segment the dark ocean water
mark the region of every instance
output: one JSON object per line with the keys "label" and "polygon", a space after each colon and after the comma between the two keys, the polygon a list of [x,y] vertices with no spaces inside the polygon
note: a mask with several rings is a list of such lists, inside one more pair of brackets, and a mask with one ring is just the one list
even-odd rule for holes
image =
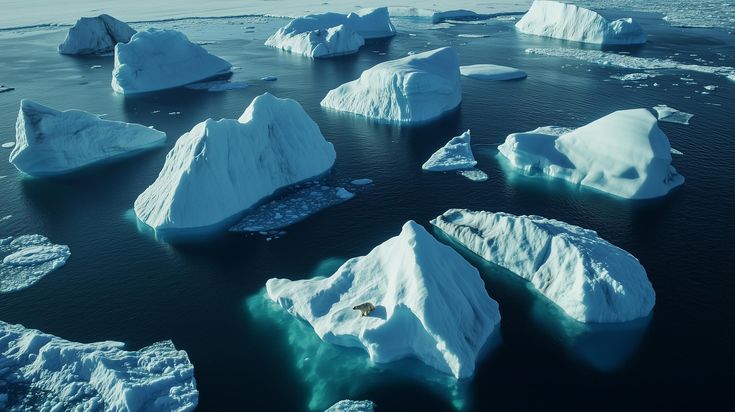
{"label": "dark ocean water", "polygon": [[[391,40],[370,42],[356,55],[316,62],[264,47],[261,41],[284,21],[270,20],[245,37],[224,35],[204,47],[238,66],[233,79],[249,81],[251,88],[215,93],[182,89],[133,97],[116,96],[109,86],[112,57],[71,58],[54,52],[64,30],[0,38],[0,82],[17,89],[0,95],[0,142],[12,141],[19,100],[26,97],[59,109],[79,108],[113,119],[152,125],[168,134],[167,147],[62,178],[38,179],[23,177],[6,161],[0,167],[0,216],[14,215],[0,225],[0,236],[40,233],[72,249],[68,263],[25,291],[0,296],[0,320],[42,330],[73,341],[120,340],[134,349],[168,338],[190,355],[200,392],[200,410],[302,411],[326,406],[341,398],[372,399],[382,411],[431,410],[491,410],[688,409],[723,410],[735,407],[731,392],[735,379],[735,280],[734,273],[735,155],[735,83],[712,75],[690,73],[697,85],[685,85],[686,72],[671,72],[650,81],[622,83],[608,76],[632,72],[577,61],[525,54],[528,47],[590,47],[577,44],[516,34],[510,21],[488,21],[486,25],[458,25],[438,30],[423,30],[423,22],[399,21],[400,34]],[[540,215],[596,230],[602,237],[634,254],[644,266],[658,296],[652,317],[635,323],[607,327],[585,326],[569,320],[521,281],[466,254],[483,272],[488,293],[499,302],[502,319],[499,333],[471,381],[455,382],[425,370],[415,360],[371,369],[364,354],[320,343],[306,325],[276,311],[259,296],[269,277],[303,278],[330,274],[344,259],[365,254],[398,231],[408,218],[424,224],[451,207]],[[269,242],[263,237],[228,233],[188,242],[158,240],[137,225],[130,211],[135,198],[155,179],[174,140],[205,118],[237,118],[254,97],[265,92],[298,100],[338,151],[333,179],[371,178],[375,183],[356,198],[289,227],[285,236]],[[666,198],[649,201],[626,201],[557,181],[526,177],[509,169],[496,155],[496,147],[508,134],[545,125],[580,126],[615,110],[652,106],[663,103],[696,115],[689,126],[667,123],[660,125],[683,156],[674,156],[674,165],[687,181]],[[528,72],[527,80],[489,83],[463,78],[463,103],[457,111],[431,123],[410,127],[389,125],[324,110],[318,104],[327,91],[354,78],[376,63],[446,44],[455,46],[463,64],[492,63],[514,66]],[[670,28],[651,16],[640,16],[651,37],[644,47],[627,50],[640,57],[670,57],[685,62],[735,66],[735,38],[724,31]],[[477,184],[454,174],[424,173],[419,166],[439,147],[468,128],[472,130],[474,154],[490,180]],[[207,31],[254,23],[231,19],[166,23],[205,41]],[[459,38],[458,33],[489,34],[488,38]],[[720,87],[709,95],[700,94],[706,84]],[[259,81],[265,75],[279,76],[276,82]]]}

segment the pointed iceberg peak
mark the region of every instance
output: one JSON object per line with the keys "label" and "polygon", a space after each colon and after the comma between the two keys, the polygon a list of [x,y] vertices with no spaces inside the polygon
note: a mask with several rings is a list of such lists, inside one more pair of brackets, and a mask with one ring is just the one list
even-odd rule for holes
{"label": "pointed iceberg peak", "polygon": [[96,17],[83,17],[78,20],[72,28],[70,28],[65,39],[58,47],[59,53],[70,55],[103,54],[112,52],[117,43],[127,43],[136,32],[129,25],[106,14],[103,14]]}

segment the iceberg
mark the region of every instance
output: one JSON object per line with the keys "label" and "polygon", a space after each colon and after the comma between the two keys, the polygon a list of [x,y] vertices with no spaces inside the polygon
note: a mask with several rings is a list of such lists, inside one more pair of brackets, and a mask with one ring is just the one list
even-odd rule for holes
{"label": "iceberg", "polygon": [[535,0],[526,14],[515,25],[517,29],[523,33],[572,41],[605,45],[617,45],[642,44],[646,42],[646,35],[641,27],[630,18],[609,21],[594,11],[571,4],[545,0]]}
{"label": "iceberg", "polygon": [[7,410],[68,411],[173,411],[180,412],[193,411],[198,404],[198,394],[192,366],[185,351],[176,350],[171,341],[159,342],[136,351],[123,351],[123,343],[111,341],[92,343],[80,343],[68,341],[39,331],[0,321],[0,393],[5,394],[5,399],[0,394],[0,407]]}
{"label": "iceberg", "polygon": [[363,348],[374,363],[385,363],[413,357],[438,370],[458,378],[466,378],[473,374],[477,356],[500,320],[497,303],[489,297],[478,271],[450,247],[439,242],[422,227],[412,220],[403,225],[401,233],[373,249],[368,255],[347,260],[331,277],[303,280],[271,279],[266,282],[267,296],[291,314],[308,322],[323,341],[342,346]]}
{"label": "iceberg", "polygon": [[442,171],[471,169],[478,163],[474,158],[470,144],[471,137],[470,130],[466,130],[462,135],[452,138],[447,144],[431,155],[431,157],[422,165],[422,169],[428,171]]}
{"label": "iceberg", "polygon": [[[0,239],[0,256],[4,255],[0,264],[0,294],[22,290],[31,286],[51,272],[63,266],[71,254],[68,246],[55,244],[42,235],[34,234]],[[11,215],[0,219],[0,221],[10,219]]]}
{"label": "iceberg", "polygon": [[13,87],[8,86],[0,84],[0,93],[7,92],[15,90]]}
{"label": "iceberg", "polygon": [[512,133],[498,148],[501,155],[508,159],[511,165],[530,174],[542,174],[564,179],[572,183],[596,189],[617,196],[630,199],[644,199],[665,196],[670,190],[684,183],[684,179],[671,164],[670,144],[668,138],[658,127],[656,118],[645,108],[617,111],[575,130],[568,131],[563,128],[546,127],[523,133]]}
{"label": "iceberg", "polygon": [[325,140],[316,124],[295,100],[276,98],[268,92],[255,98],[239,119],[205,120],[180,137],[166,157],[165,163],[158,177],[135,201],[134,210],[139,220],[156,230],[206,228],[233,218],[280,189],[325,173],[332,167],[336,157],[333,145]]}
{"label": "iceberg", "polygon": [[527,73],[518,69],[510,67],[491,64],[475,64],[477,65],[460,66],[460,72],[462,76],[482,80],[501,81],[508,80],[521,79],[527,77]]}
{"label": "iceberg", "polygon": [[344,84],[330,91],[321,102],[322,107],[348,112],[367,117],[390,122],[419,122],[433,119],[458,106],[462,98],[458,55],[452,48],[444,47],[395,60],[384,62],[364,71],[358,79]]}
{"label": "iceberg", "polygon": [[648,316],[655,304],[655,293],[647,277],[645,270],[634,256],[599,237],[596,232],[559,221],[536,216],[516,216],[506,213],[478,212],[461,209],[451,209],[430,222],[455,241],[487,261],[504,268],[529,281],[537,290],[562,309],[568,316],[581,322],[605,323],[612,322],[624,322]]}
{"label": "iceberg", "polygon": [[115,46],[114,67],[112,74],[112,89],[121,94],[132,94],[173,88],[212,78],[229,73],[231,68],[230,63],[209,53],[201,46],[191,42],[183,33],[173,30],[150,29],[134,34],[129,43],[119,43]]}
{"label": "iceberg", "polygon": [[366,400],[361,401],[347,400],[341,400],[324,411],[325,412],[374,412],[375,405],[372,401]]}
{"label": "iceberg", "polygon": [[666,105],[657,105],[652,108],[657,112],[658,120],[661,121],[689,125],[689,121],[694,115],[689,113],[683,112],[673,108]]}
{"label": "iceberg", "polygon": [[66,173],[91,164],[107,160],[160,145],[165,141],[167,134],[142,125],[101,119],[94,114],[78,110],[59,111],[23,98],[20,104],[20,108],[16,124],[16,144],[11,152],[9,160],[18,170],[33,176],[42,176]]}
{"label": "iceberg", "polygon": [[113,51],[117,43],[127,43],[136,32],[129,25],[106,14],[103,14],[96,17],[84,17],[79,19],[72,28],[70,28],[64,41],[58,47],[58,52],[62,54],[72,55],[103,54],[109,53]]}

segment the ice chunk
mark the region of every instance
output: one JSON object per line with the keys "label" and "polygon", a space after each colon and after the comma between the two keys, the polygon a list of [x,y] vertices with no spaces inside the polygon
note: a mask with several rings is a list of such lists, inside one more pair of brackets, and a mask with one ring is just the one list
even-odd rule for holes
{"label": "ice chunk", "polygon": [[704,89],[709,91],[713,91],[717,89],[719,87],[715,85],[707,85],[703,87],[705,88]]}
{"label": "ice chunk", "polygon": [[5,148],[12,148],[14,147],[16,143],[12,141],[8,142],[2,143],[2,145],[0,145],[0,147]]}
{"label": "ice chunk", "polygon": [[366,400],[361,401],[347,400],[341,400],[323,412],[374,412],[375,405],[372,401]]}
{"label": "ice chunk", "polygon": [[656,111],[658,116],[658,120],[667,122],[676,123],[687,125],[689,124],[689,120],[695,115],[689,113],[683,112],[665,105],[658,105],[653,107]]}
{"label": "ice chunk", "polygon": [[59,53],[73,55],[96,54],[104,54],[112,52],[117,43],[127,43],[136,32],[129,25],[106,14],[103,14],[96,17],[84,17],[79,19],[72,28],[70,28],[64,41],[58,47]]}
{"label": "ice chunk", "polygon": [[462,99],[458,56],[452,48],[445,47],[395,60],[384,62],[364,71],[358,79],[344,84],[330,91],[320,103],[324,107],[386,121],[401,122],[420,122],[435,118],[459,105]]}
{"label": "ice chunk", "polygon": [[68,341],[39,331],[0,321],[0,393],[8,394],[3,407],[9,410],[68,411],[174,411],[178,412],[193,411],[198,404],[198,394],[192,366],[185,351],[177,351],[171,341],[159,342],[136,351],[124,351],[122,343],[111,341],[92,343],[80,343]]}
{"label": "ice chunk", "polygon": [[332,167],[336,157],[333,145],[325,140],[316,124],[306,113],[298,102],[290,99],[280,99],[266,93],[255,98],[239,119],[207,120],[198,124],[189,132],[181,136],[167,156],[164,166],[155,182],[136,199],[134,209],[139,220],[155,229],[186,229],[203,228],[217,224],[236,216],[279,189],[325,173]]}
{"label": "ice chunk", "polygon": [[464,76],[481,80],[499,80],[497,81],[519,79],[527,77],[527,75],[524,71],[510,67],[490,64],[475,64],[477,65],[460,66],[460,73]]}
{"label": "ice chunk", "polygon": [[670,150],[671,153],[677,155],[683,155],[683,152],[680,151],[672,147]]}
{"label": "ice chunk", "polygon": [[[368,255],[351,259],[341,266],[331,277],[292,281],[284,279],[270,279],[266,284],[268,296],[291,314],[310,323],[319,337],[324,341],[344,346],[363,348],[374,362],[385,363],[413,356],[430,366],[458,378],[470,377],[474,371],[476,357],[500,319],[497,303],[489,297],[477,270],[451,248],[439,242],[417,223],[410,221],[404,225],[400,234],[376,247]],[[354,307],[363,303],[372,305],[375,309],[364,317]]]}
{"label": "ice chunk", "polygon": [[120,43],[115,46],[115,61],[112,77],[112,87],[117,93],[130,94],[173,88],[219,76],[230,72],[231,65],[226,61],[209,53],[202,47],[192,42],[181,32],[174,30],[165,30],[150,29],[134,34],[129,43]]}
{"label": "ice chunk", "polygon": [[14,292],[31,286],[52,271],[64,265],[70,254],[68,246],[53,244],[46,237],[39,235],[22,235],[22,236],[0,239],[0,255],[4,255],[0,268],[0,293]]}
{"label": "ice chunk", "polygon": [[186,88],[194,90],[206,90],[212,92],[218,92],[230,90],[244,89],[250,86],[246,82],[238,81],[234,82],[226,80],[216,80],[214,81],[208,81],[190,84],[185,86]]}
{"label": "ice chunk", "polygon": [[658,127],[655,117],[646,109],[634,109],[615,112],[568,133],[559,128],[540,128],[530,132],[510,134],[498,148],[500,154],[508,159],[511,165],[531,174],[542,174],[564,179],[572,183],[582,185],[625,198],[636,199],[652,198],[666,195],[673,188],[683,184],[684,178],[678,174],[671,164],[670,144],[668,138]]}
{"label": "ice chunk", "polygon": [[461,209],[450,209],[431,223],[454,240],[486,260],[504,268],[529,281],[536,289],[561,308],[572,318],[582,322],[625,322],[650,315],[655,301],[655,294],[644,269],[634,256],[599,237],[596,232],[558,221],[537,216],[515,216],[507,213],[477,212]]}
{"label": "ice chunk", "polygon": [[456,172],[460,175],[472,181],[478,182],[482,182],[488,180],[488,175],[481,170],[477,169],[472,169],[470,170],[463,170]]}
{"label": "ice chunk", "polygon": [[645,80],[659,76],[659,74],[655,73],[629,73],[631,74],[619,75],[613,75],[609,77],[622,81],[638,81]]}
{"label": "ice chunk", "polygon": [[276,81],[277,79],[277,77],[275,76],[265,76],[260,79],[263,81]]}
{"label": "ice chunk", "polygon": [[123,122],[103,120],[94,114],[78,110],[59,111],[25,99],[21,103],[16,125],[16,144],[10,155],[9,161],[22,172],[35,176],[51,175],[65,173],[88,165],[153,147],[162,144],[166,138],[165,133],[141,125]]}
{"label": "ice chunk", "polygon": [[351,181],[350,183],[354,185],[361,186],[367,185],[372,183],[373,182],[371,179],[365,178],[361,178],[363,179],[356,179]]}
{"label": "ice chunk", "polygon": [[641,44],[646,42],[646,36],[641,27],[630,18],[609,21],[594,11],[571,4],[545,0],[535,0],[526,14],[515,25],[518,30],[524,33],[541,36],[594,44]]}
{"label": "ice chunk", "polygon": [[434,153],[422,166],[422,170],[433,171],[441,171],[471,169],[478,163],[474,158],[470,144],[471,137],[470,130],[466,130],[462,135],[454,137],[444,146]]}
{"label": "ice chunk", "polygon": [[0,93],[7,92],[14,90],[16,90],[13,87],[7,86],[0,84]]}
{"label": "ice chunk", "polygon": [[464,38],[485,38],[490,37],[490,35],[484,34],[458,34],[457,37]]}

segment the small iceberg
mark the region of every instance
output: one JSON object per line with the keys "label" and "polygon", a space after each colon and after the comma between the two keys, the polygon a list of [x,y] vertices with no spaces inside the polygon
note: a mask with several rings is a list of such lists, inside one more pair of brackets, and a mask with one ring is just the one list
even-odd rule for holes
{"label": "small iceberg", "polygon": [[501,81],[527,78],[527,73],[521,70],[510,67],[491,64],[475,64],[477,65],[460,66],[460,72],[462,76],[480,80]]}
{"label": "small iceberg", "polygon": [[171,341],[159,342],[135,351],[125,351],[123,343],[111,341],[92,343],[77,343],[19,325],[10,324],[0,321],[0,394],[0,406],[3,410],[68,411],[125,411],[182,412],[193,411],[198,403],[198,393],[193,369],[186,352],[177,350]]}
{"label": "small iceberg", "polygon": [[[0,254],[3,258],[0,264],[0,294],[18,291],[29,287],[51,272],[63,266],[66,262],[70,255],[69,247],[65,245],[56,245],[43,236],[35,234],[0,239]],[[9,219],[11,216],[6,216],[3,220]]]}
{"label": "small iceberg", "polygon": [[97,115],[79,110],[59,111],[23,98],[20,104],[20,108],[16,124],[16,143],[10,155],[9,161],[20,171],[33,176],[42,176],[66,173],[89,165],[154,147],[165,142],[166,134],[143,125],[100,119]]}
{"label": "small iceberg", "polygon": [[646,80],[652,78],[658,77],[660,75],[656,73],[648,73],[642,72],[644,73],[631,73],[623,75],[613,75],[609,77],[625,82],[628,81],[639,81]]}
{"label": "small iceberg", "polygon": [[571,4],[545,0],[535,0],[526,14],[514,25],[519,31],[528,34],[586,43],[609,45],[622,45],[641,44],[646,42],[646,35],[641,27],[630,18],[609,21],[594,11]]}
{"label": "small iceberg", "polygon": [[0,84],[0,93],[7,92],[15,90],[13,87],[8,86]]}
{"label": "small iceberg", "polygon": [[596,232],[558,221],[537,216],[516,216],[506,213],[478,212],[461,209],[451,209],[430,222],[452,239],[489,262],[504,268],[529,281],[535,288],[563,310],[568,316],[581,322],[607,323],[612,322],[625,322],[648,316],[653,308],[655,301],[655,294],[644,269],[634,256],[599,237]]}
{"label": "small iceberg", "polygon": [[646,108],[617,111],[575,130],[553,127],[546,127],[523,133],[512,133],[498,148],[501,155],[508,159],[511,165],[529,174],[539,174],[564,179],[572,183],[596,189],[617,196],[630,199],[644,199],[665,196],[670,190],[684,183],[684,179],[671,164],[670,144],[668,138],[659,128],[655,117]]}
{"label": "small iceberg", "polygon": [[372,401],[366,400],[361,401],[347,400],[341,400],[324,411],[325,412],[374,412],[375,405]]}
{"label": "small iceberg", "polygon": [[673,108],[666,105],[657,105],[652,108],[657,112],[658,120],[661,121],[686,125],[689,125],[689,121],[694,115],[689,113],[683,112]]}
{"label": "small iceberg", "polygon": [[460,104],[462,98],[458,55],[451,47],[444,47],[395,60],[384,62],[364,71],[358,79],[344,84],[330,91],[321,102],[321,106],[335,110],[348,112],[378,120],[407,123],[427,121],[455,108]]}
{"label": "small iceberg", "polygon": [[0,147],[5,148],[13,148],[16,144],[16,142],[10,141],[11,142],[6,142],[1,144]]}
{"label": "small iceberg", "polygon": [[129,25],[106,14],[103,14],[96,17],[84,17],[79,19],[72,28],[70,28],[65,39],[58,47],[58,52],[62,54],[72,55],[105,54],[112,52],[118,43],[127,43],[136,32]]}
{"label": "small iceberg", "polygon": [[292,315],[308,322],[323,341],[342,346],[363,348],[374,363],[386,363],[414,357],[435,369],[458,378],[466,378],[473,374],[477,357],[500,320],[497,303],[489,297],[478,271],[450,247],[439,242],[422,227],[412,220],[403,225],[401,233],[373,249],[368,255],[347,260],[331,277],[305,280],[269,279],[266,284],[268,296]]}
{"label": "small iceberg", "polygon": [[422,169],[428,171],[443,171],[469,169],[473,168],[478,163],[474,158],[470,144],[471,139],[470,130],[466,130],[462,135],[454,137],[444,146],[437,151],[422,165]]}
{"label": "small iceberg", "polygon": [[226,74],[230,72],[231,66],[228,62],[207,52],[204,48],[192,42],[181,32],[174,30],[149,29],[135,34],[128,43],[120,43],[115,46],[115,58],[111,84],[114,91],[123,94],[133,94],[174,88]]}

